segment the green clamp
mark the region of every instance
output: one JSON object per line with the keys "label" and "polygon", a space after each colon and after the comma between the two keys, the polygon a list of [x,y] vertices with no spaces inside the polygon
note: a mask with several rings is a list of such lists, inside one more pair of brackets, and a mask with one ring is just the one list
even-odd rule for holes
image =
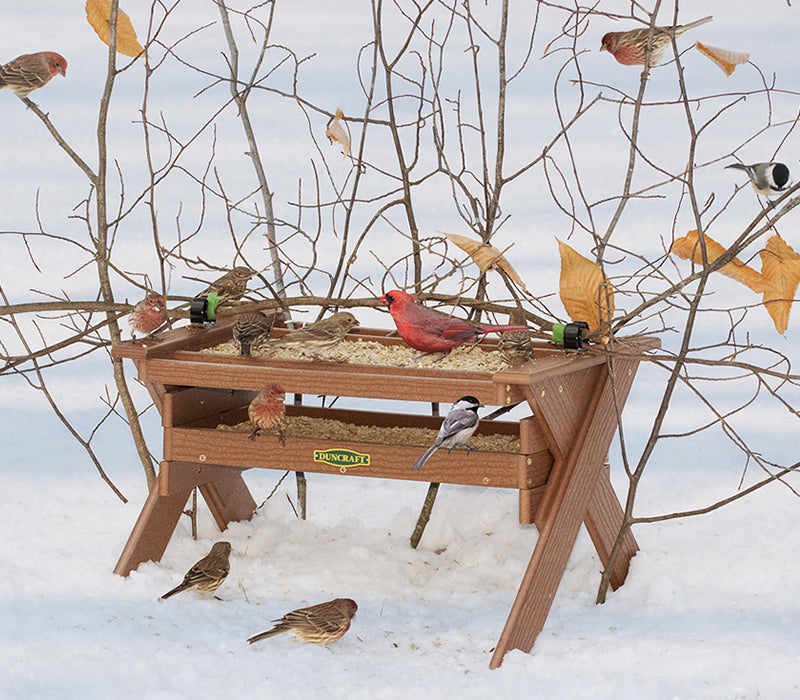
{"label": "green clamp", "polygon": [[584,331],[588,331],[589,327],[588,323],[581,321],[565,324],[554,324],[552,330],[552,338],[553,342],[563,346],[565,350],[572,350],[585,353],[586,349],[582,344],[582,336]]}
{"label": "green clamp", "polygon": [[203,326],[210,324],[214,324],[216,320],[216,310],[219,305],[220,301],[216,291],[206,295],[200,295],[194,298],[190,304],[190,321],[192,325]]}
{"label": "green clamp", "polygon": [[559,345],[563,345],[564,331],[566,324],[554,324],[552,328],[552,343]]}

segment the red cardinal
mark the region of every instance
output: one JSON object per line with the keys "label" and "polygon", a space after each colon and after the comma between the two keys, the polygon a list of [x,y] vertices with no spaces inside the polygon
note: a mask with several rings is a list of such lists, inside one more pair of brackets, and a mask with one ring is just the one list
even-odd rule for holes
{"label": "red cardinal", "polygon": [[427,354],[440,352],[446,355],[454,348],[469,342],[478,336],[486,333],[519,330],[532,330],[523,325],[496,325],[474,324],[465,320],[454,318],[419,305],[416,298],[400,290],[393,290],[380,297],[381,301],[387,305],[402,339],[410,346]]}
{"label": "red cardinal", "polygon": [[31,54],[21,55],[0,67],[0,89],[9,88],[21,98],[25,98],[30,92],[45,85],[57,74],[65,76],[68,62],[58,53],[47,51]]}

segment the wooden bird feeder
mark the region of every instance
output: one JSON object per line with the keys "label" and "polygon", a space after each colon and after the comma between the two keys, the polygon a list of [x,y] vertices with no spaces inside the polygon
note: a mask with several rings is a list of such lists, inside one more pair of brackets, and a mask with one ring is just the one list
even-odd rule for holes
{"label": "wooden bird feeder", "polygon": [[[193,488],[198,487],[221,530],[231,521],[251,519],[257,506],[243,479],[244,470],[262,468],[515,489],[519,492],[519,522],[536,525],[539,537],[489,666],[496,669],[509,649],[530,650],[543,627],[581,525],[585,523],[601,561],[605,564],[624,515],[603,464],[642,353],[659,346],[658,339],[617,340],[613,364],[601,350],[571,355],[548,343],[534,343],[533,357],[527,364],[493,373],[378,366],[234,356],[198,351],[230,340],[232,320],[221,319],[212,329],[180,328],[161,334],[157,342],[126,342],[113,347],[113,356],[132,359],[161,416],[164,432],[164,453],[158,476],[114,570],[125,577],[143,561],[161,559]],[[449,403],[470,394],[487,406],[508,406],[524,400],[532,413],[518,421],[483,421],[478,432],[519,436],[519,452],[489,452],[437,451],[420,472],[409,470],[424,446],[288,436],[284,447],[273,435],[250,440],[247,433],[218,430],[217,426],[246,420],[248,403],[266,384],[279,383],[287,393]],[[334,419],[356,425],[438,428],[442,419],[428,416],[292,406],[286,412]],[[611,579],[614,589],[623,583],[637,545],[630,533]],[[348,337],[402,344],[385,330],[359,328]],[[496,348],[494,341],[483,340],[480,347]]]}

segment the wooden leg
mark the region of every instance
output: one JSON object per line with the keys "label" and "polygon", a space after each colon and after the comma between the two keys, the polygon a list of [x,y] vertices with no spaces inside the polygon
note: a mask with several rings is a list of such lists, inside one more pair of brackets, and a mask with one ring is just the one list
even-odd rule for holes
{"label": "wooden leg", "polygon": [[212,465],[204,465],[181,462],[162,462],[157,480],[145,503],[114,570],[119,575],[126,576],[141,563],[149,560],[160,561],[193,488],[198,485],[220,529],[224,530],[231,521],[249,519],[255,511],[256,505],[243,479],[241,469]]}
{"label": "wooden leg", "polygon": [[160,561],[191,492],[193,484],[169,490],[167,485],[169,472],[169,463],[162,463],[157,480],[151,490],[114,570],[117,575],[126,576],[141,563],[149,560]]}
{"label": "wooden leg", "polygon": [[[602,473],[597,481],[595,490],[589,504],[584,522],[591,537],[601,562],[605,566],[623,520],[623,511],[607,475]],[[638,545],[632,533],[628,531],[615,569],[612,573],[610,581],[613,588],[616,589],[623,584],[627,576],[630,560],[638,550]]]}
{"label": "wooden leg", "polygon": [[256,510],[256,504],[242,477],[242,469],[216,467],[217,472],[213,480],[199,485],[200,491],[217,523],[221,530],[225,530],[230,522],[249,520]]}
{"label": "wooden leg", "polygon": [[[571,386],[562,378],[549,379],[531,387],[527,395],[535,416],[542,422],[542,427],[556,460],[535,518],[539,536],[521,585],[490,663],[490,669],[499,667],[506,652],[514,648],[529,652],[545,622],[584,518],[591,512],[593,527],[602,525],[603,539],[610,519],[601,518],[593,503],[605,456],[617,425],[615,399],[623,406],[633,380],[634,371],[628,372],[629,363],[620,362],[626,372],[616,372],[617,380],[613,386],[605,366],[582,377],[568,377]],[[601,488],[600,506],[607,506],[608,491]]]}

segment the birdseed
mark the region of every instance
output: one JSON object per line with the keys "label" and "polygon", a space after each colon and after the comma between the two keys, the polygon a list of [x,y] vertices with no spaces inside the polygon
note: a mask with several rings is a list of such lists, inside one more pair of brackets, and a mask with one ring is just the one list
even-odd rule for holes
{"label": "birdseed", "polygon": [[[419,351],[403,345],[390,345],[371,340],[356,339],[343,341],[333,349],[311,353],[305,353],[300,349],[291,347],[253,350],[251,356],[276,359],[328,361],[335,363],[371,366],[406,367],[490,373],[496,372],[509,366],[496,350],[485,350],[478,346],[472,345],[459,346],[441,360],[437,361],[442,355],[438,353],[415,360],[411,359],[420,354]],[[204,349],[200,352],[215,354],[239,355],[239,348],[232,340],[218,345]]]}
{"label": "birdseed", "polygon": [[[306,416],[287,416],[284,420],[284,428],[288,438],[347,441],[395,445],[427,447],[433,443],[438,434],[438,430],[416,427],[394,427],[350,424],[338,420],[317,418]],[[470,446],[488,452],[504,452],[518,453],[520,449],[520,441],[518,436],[498,434],[474,435],[469,442]],[[222,431],[240,433],[250,433],[256,428],[249,420],[234,425],[218,424],[217,429]]]}

